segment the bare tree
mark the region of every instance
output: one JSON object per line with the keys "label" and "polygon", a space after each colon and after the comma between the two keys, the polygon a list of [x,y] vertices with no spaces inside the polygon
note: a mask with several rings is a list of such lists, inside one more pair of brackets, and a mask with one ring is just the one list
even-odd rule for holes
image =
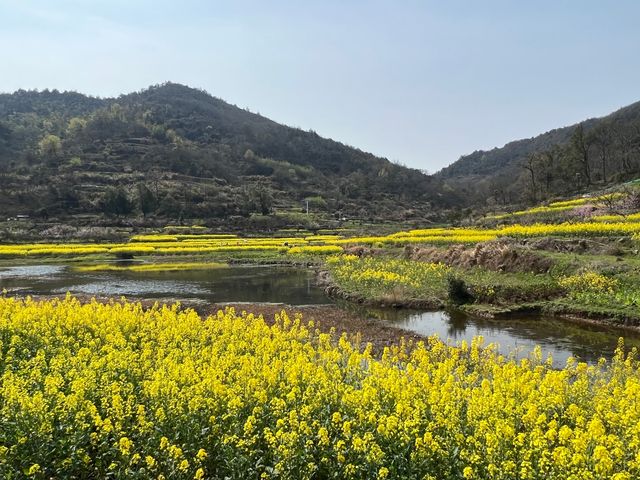
{"label": "bare tree", "polygon": [[538,155],[536,153],[532,153],[527,156],[526,162],[523,164],[523,168],[528,171],[529,175],[530,184],[532,200],[535,203],[537,200],[537,188],[538,190],[536,175],[537,165],[538,161],[537,159]]}
{"label": "bare tree", "polygon": [[513,183],[513,179],[508,177],[504,175],[500,175],[493,178],[490,183],[490,190],[495,198],[497,203],[500,203],[505,206],[511,203],[511,196],[509,191],[509,187]]}
{"label": "bare tree", "polygon": [[571,145],[575,153],[575,157],[579,164],[585,177],[586,185],[588,186],[592,185],[592,179],[590,161],[590,153],[593,142],[593,139],[585,133],[583,125],[581,122],[575,129],[571,138]]}
{"label": "bare tree", "polygon": [[538,178],[539,189],[542,191],[544,188],[544,195],[549,196],[551,189],[551,184],[554,178],[555,174],[554,170],[560,158],[561,151],[559,146],[555,145],[549,149],[536,154],[536,159],[539,171]]}
{"label": "bare tree", "polygon": [[612,130],[608,124],[602,124],[593,132],[592,139],[598,151],[601,167],[601,171],[603,183],[607,183],[607,165],[609,160],[611,147],[613,140]]}
{"label": "bare tree", "polygon": [[628,127],[619,126],[613,130],[614,134],[614,137],[619,149],[619,155],[623,173],[627,176],[633,172],[633,155],[637,150],[640,143],[640,135],[637,127],[628,126]]}

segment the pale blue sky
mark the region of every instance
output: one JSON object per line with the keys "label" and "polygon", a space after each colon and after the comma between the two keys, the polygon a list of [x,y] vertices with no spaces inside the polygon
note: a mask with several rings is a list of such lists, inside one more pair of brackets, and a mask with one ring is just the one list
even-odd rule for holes
{"label": "pale blue sky", "polygon": [[640,99],[640,2],[636,0],[439,1],[279,0],[200,1],[126,0],[0,0],[0,91],[9,92],[21,88],[73,90],[100,96],[115,96],[169,80],[204,89],[214,95],[286,124],[307,129],[407,165],[433,172],[471,151],[489,148],[609,112]]}

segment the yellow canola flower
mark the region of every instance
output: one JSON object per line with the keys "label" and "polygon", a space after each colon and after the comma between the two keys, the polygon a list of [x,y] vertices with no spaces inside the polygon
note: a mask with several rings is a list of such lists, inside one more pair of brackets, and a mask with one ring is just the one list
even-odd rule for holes
{"label": "yellow canola flower", "polygon": [[290,254],[303,254],[326,255],[330,255],[342,252],[343,248],[339,246],[333,245],[311,245],[307,246],[298,246],[290,248],[287,253]]}
{"label": "yellow canola flower", "polygon": [[[445,228],[441,227],[403,231],[384,236],[349,237],[345,238],[337,235],[320,235],[303,237],[254,237],[240,238],[230,234],[150,234],[133,236],[130,243],[60,243],[16,244],[0,245],[0,258],[19,258],[27,256],[84,256],[106,254],[134,256],[177,255],[203,255],[234,252],[241,253],[255,252],[329,254],[339,253],[344,245],[368,245],[381,246],[470,244],[485,242],[504,237],[525,238],[547,236],[632,236],[637,239],[640,235],[640,213],[625,216],[597,216],[589,221],[557,223],[538,223],[530,225],[514,224],[491,229],[479,228]],[[563,204],[544,208],[566,208]]]}
{"label": "yellow canola flower", "polygon": [[354,293],[377,296],[398,293],[396,289],[400,289],[412,296],[423,298],[435,290],[443,289],[445,284],[447,275],[451,272],[451,268],[441,263],[434,263],[418,262],[380,257],[366,257],[362,258],[352,255],[336,255],[328,258],[326,264],[336,282]]}
{"label": "yellow canola flower", "polygon": [[[536,356],[518,362],[501,356],[479,339],[455,349],[432,337],[418,344],[389,346],[377,357],[342,338],[319,332],[298,317],[280,313],[273,322],[229,309],[203,319],[194,311],[166,305],[144,306],[123,301],[81,303],[70,296],[62,300],[41,301],[0,298],[0,439],[0,478],[14,478],[19,474],[50,478],[131,478],[131,472],[144,468],[144,477],[182,479],[226,478],[277,478],[323,478],[327,471],[339,478],[454,478],[636,479],[640,477],[640,365],[633,352],[626,357],[621,347],[611,363],[591,366],[571,360],[564,369],[555,370]],[[435,276],[443,267],[431,266]]]}
{"label": "yellow canola flower", "polygon": [[610,194],[593,197],[585,197],[563,201],[553,202],[548,205],[544,205],[530,208],[525,210],[517,211],[510,213],[488,216],[489,219],[502,219],[515,216],[534,215],[544,213],[553,213],[572,210],[576,207],[588,204],[614,201],[622,198],[626,196],[626,194],[619,192]]}
{"label": "yellow canola flower", "polygon": [[533,215],[547,213],[555,213],[573,210],[576,205],[563,205],[553,206],[541,206],[535,207],[525,210],[502,214],[495,215],[491,215],[487,216],[487,219],[501,220],[507,218],[516,216]]}
{"label": "yellow canola flower", "polygon": [[[538,223],[531,225],[514,224],[491,229],[481,228],[449,228],[439,227],[396,232],[390,235],[358,237],[344,237],[337,235],[320,235],[301,237],[250,237],[242,238],[229,234],[150,234],[133,236],[130,243],[54,243],[10,244],[0,245],[0,258],[12,258],[28,256],[79,256],[105,254],[142,256],[147,255],[203,255],[236,252],[255,252],[328,254],[339,253],[344,245],[400,246],[413,244],[440,245],[481,243],[504,237],[522,238],[548,236],[632,236],[637,239],[640,235],[640,212],[625,216],[606,215],[593,217],[590,221],[557,223]],[[552,209],[568,208],[567,205],[554,204],[541,208]]]}
{"label": "yellow canola flower", "polygon": [[177,242],[179,238],[175,235],[150,234],[149,234],[147,235],[136,235],[130,238],[132,242]]}
{"label": "yellow canola flower", "polygon": [[338,235],[331,235],[325,234],[327,235],[316,235],[306,236],[303,238],[307,241],[312,242],[329,242],[341,239],[344,236]]}
{"label": "yellow canola flower", "polygon": [[618,284],[617,280],[595,272],[586,272],[584,273],[560,278],[558,282],[561,286],[572,292],[579,292],[577,293],[588,292],[601,293],[603,292],[613,294]]}
{"label": "yellow canola flower", "polygon": [[193,262],[191,263],[170,263],[122,265],[108,264],[86,265],[78,266],[74,267],[75,270],[81,272],[123,271],[140,272],[172,271],[191,270],[202,270],[224,268],[228,267],[228,264],[216,263],[203,263]]}
{"label": "yellow canola flower", "polygon": [[590,218],[591,221],[604,222],[622,222],[626,223],[633,222],[640,222],[640,213],[634,213],[627,215],[602,215],[594,216]]}
{"label": "yellow canola flower", "polygon": [[620,192],[615,192],[615,193],[597,196],[595,197],[586,197],[563,201],[554,202],[549,204],[550,207],[569,206],[574,206],[583,205],[588,203],[618,200],[619,199],[624,198],[627,194]]}
{"label": "yellow canola flower", "polygon": [[594,222],[578,222],[574,223],[550,224],[519,225],[515,225],[504,227],[499,230],[499,236],[531,237],[542,236],[621,236],[630,235],[634,233],[640,232],[640,223],[628,222],[614,222],[610,223]]}
{"label": "yellow canola flower", "polygon": [[[206,239],[210,240],[231,239],[237,238],[237,235],[229,234],[178,234],[174,235],[162,234],[143,234],[139,235],[135,235],[131,237],[131,241],[136,242],[173,242],[194,239]],[[183,227],[186,228],[194,228],[192,227]],[[178,227],[170,227],[174,229]]]}

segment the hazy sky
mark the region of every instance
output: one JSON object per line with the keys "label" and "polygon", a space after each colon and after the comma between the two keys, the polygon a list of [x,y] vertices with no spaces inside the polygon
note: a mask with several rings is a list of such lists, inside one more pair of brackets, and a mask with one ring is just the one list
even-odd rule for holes
{"label": "hazy sky", "polygon": [[100,96],[115,96],[169,80],[201,88],[229,102],[253,110],[282,123],[307,129],[404,164],[433,172],[473,150],[490,148],[590,117],[602,115],[640,99],[640,0],[437,1],[279,0],[232,1],[164,0],[0,0],[0,91],[9,92],[22,88],[73,90]]}

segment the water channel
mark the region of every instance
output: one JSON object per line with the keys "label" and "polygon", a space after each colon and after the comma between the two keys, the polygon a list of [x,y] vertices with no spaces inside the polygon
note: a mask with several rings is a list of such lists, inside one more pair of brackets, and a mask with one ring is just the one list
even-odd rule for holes
{"label": "water channel", "polygon": [[640,346],[640,334],[593,325],[569,322],[563,319],[533,315],[494,319],[476,317],[455,311],[441,311],[429,312],[400,309],[373,309],[333,302],[315,282],[315,273],[312,269],[266,266],[234,266],[204,270],[188,270],[164,272],[79,272],[67,265],[32,265],[28,266],[0,268],[0,290],[7,289],[9,295],[60,295],[69,292],[75,295],[105,297],[125,297],[132,300],[147,299],[169,302],[180,301],[188,305],[205,305],[213,303],[280,303],[292,305],[312,305],[333,304],[338,308],[348,308],[353,314],[387,322],[395,326],[425,335],[437,334],[440,338],[454,345],[464,340],[470,342],[474,336],[483,335],[485,344],[496,343],[501,353],[512,354],[518,358],[528,355],[536,344],[541,346],[544,355],[552,354],[555,367],[562,367],[570,355],[589,362],[595,362],[601,357],[609,358],[613,354],[619,337],[624,335],[627,346]]}

